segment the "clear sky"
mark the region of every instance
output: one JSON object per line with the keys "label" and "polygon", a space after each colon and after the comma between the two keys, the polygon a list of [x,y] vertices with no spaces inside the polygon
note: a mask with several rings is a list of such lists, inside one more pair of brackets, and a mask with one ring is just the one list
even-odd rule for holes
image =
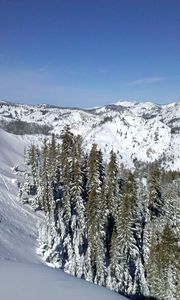
{"label": "clear sky", "polygon": [[88,107],[115,102],[121,99],[143,101],[153,101],[157,103],[167,103],[180,100],[180,0],[0,0],[0,99],[5,99],[17,102],[35,103],[49,103],[58,105]]}

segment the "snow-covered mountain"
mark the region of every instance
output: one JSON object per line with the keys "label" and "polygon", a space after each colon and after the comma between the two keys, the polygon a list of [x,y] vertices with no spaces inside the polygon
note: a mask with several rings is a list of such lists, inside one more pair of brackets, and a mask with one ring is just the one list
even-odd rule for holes
{"label": "snow-covered mountain", "polygon": [[[168,169],[176,170],[180,170],[180,103],[173,103],[165,105],[158,105],[148,102],[141,103],[135,102],[120,101],[116,103],[91,109],[67,108],[52,106],[44,104],[36,106],[10,103],[2,101],[0,103],[0,122],[6,122],[11,124],[14,121],[20,120],[31,124],[36,123],[39,127],[46,126],[45,131],[54,132],[59,135],[64,125],[69,124],[73,133],[83,135],[84,147],[88,150],[93,142],[97,143],[107,157],[111,149],[118,153],[119,161],[123,163],[126,167],[133,168],[135,162],[150,162],[156,160],[161,160],[163,166]],[[34,132],[39,129],[35,128]]]}
{"label": "snow-covered mountain", "polygon": [[91,109],[63,108],[46,105],[35,106],[16,104],[0,101],[0,126],[6,130],[0,129],[0,279],[1,283],[0,296],[3,300],[24,299],[36,299],[40,300],[59,299],[85,299],[89,294],[89,299],[126,299],[108,290],[91,284],[63,273],[61,270],[54,270],[45,266],[40,257],[36,254],[38,225],[44,217],[42,213],[34,213],[29,206],[20,204],[17,200],[18,191],[15,172],[17,164],[19,172],[23,171],[24,148],[33,142],[38,143],[43,140],[45,135],[54,132],[58,136],[65,125],[69,124],[73,133],[83,135],[85,149],[89,150],[94,141],[102,148],[106,159],[112,147],[118,154],[119,162],[123,162],[127,167],[132,168],[137,161],[144,162],[154,161],[156,159],[160,159],[163,165],[168,169],[180,170],[180,103],[174,103],[167,105],[156,105],[152,103],[120,102],[105,106]]}
{"label": "snow-covered mountain", "polygon": [[36,213],[28,206],[20,204],[17,200],[18,189],[17,187],[15,170],[17,166],[22,166],[24,158],[23,159],[24,148],[30,141],[24,137],[19,136],[8,133],[0,129],[0,299],[7,300],[65,300],[76,299],[80,300],[89,299],[99,300],[110,299],[125,299],[125,298],[107,289],[103,288],[73,277],[60,270],[56,270],[46,266],[41,259],[36,253],[37,243],[37,230],[38,224],[42,221],[43,215]]}

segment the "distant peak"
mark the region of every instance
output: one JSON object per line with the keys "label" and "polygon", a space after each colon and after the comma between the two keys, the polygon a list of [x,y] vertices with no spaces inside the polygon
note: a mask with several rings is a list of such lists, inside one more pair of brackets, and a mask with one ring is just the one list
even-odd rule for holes
{"label": "distant peak", "polygon": [[0,100],[0,104],[7,104],[8,102],[4,100]]}
{"label": "distant peak", "polygon": [[179,105],[180,105],[180,101],[178,102],[172,102],[164,105],[164,106],[169,107],[175,107]]}
{"label": "distant peak", "polygon": [[140,102],[134,101],[128,101],[124,100],[120,100],[112,104],[118,106],[131,107],[138,104]]}

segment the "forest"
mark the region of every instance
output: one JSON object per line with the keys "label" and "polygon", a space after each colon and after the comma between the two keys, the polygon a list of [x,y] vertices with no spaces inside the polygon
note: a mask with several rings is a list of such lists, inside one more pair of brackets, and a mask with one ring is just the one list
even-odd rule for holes
{"label": "forest", "polygon": [[82,136],[75,136],[67,125],[61,133],[60,139],[53,133],[50,139],[45,139],[42,145],[32,145],[26,150],[25,157],[26,167],[24,173],[19,175],[18,183],[19,189],[19,201],[30,204],[35,211],[41,211],[44,215],[44,222],[39,226],[38,251],[45,261],[73,275],[106,287],[132,299],[148,299],[171,300],[180,299],[180,173],[162,169],[158,161],[151,163],[141,164],[134,170],[127,170],[123,165],[119,165],[117,155],[112,149],[108,162],[104,160],[102,151],[94,143],[87,154],[82,148]]}

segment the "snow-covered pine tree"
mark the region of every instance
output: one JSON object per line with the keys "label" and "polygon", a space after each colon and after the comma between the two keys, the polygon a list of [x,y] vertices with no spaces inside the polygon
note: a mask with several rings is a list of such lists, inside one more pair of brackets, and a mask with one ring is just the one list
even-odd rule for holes
{"label": "snow-covered pine tree", "polygon": [[179,281],[180,263],[180,248],[178,244],[178,240],[171,227],[168,223],[165,226],[158,242],[154,241],[151,246],[149,260],[147,266],[147,275],[149,286],[151,296],[153,296],[161,300],[174,300],[179,299],[179,286],[178,279]]}
{"label": "snow-covered pine tree", "polygon": [[116,281],[114,277],[113,279],[114,273],[115,259],[117,252],[116,246],[117,230],[116,225],[118,217],[118,209],[120,202],[121,192],[119,184],[119,180],[117,161],[116,155],[112,150],[110,154],[110,159],[107,167],[106,186],[106,198],[105,198],[107,202],[107,215],[106,238],[106,257],[107,271],[108,275],[107,276],[106,283],[109,288],[114,288],[112,287],[116,285]]}
{"label": "snow-covered pine tree", "polygon": [[[113,289],[126,295],[135,294],[139,292],[140,288],[139,286],[140,282],[136,282],[139,275],[138,272],[143,272],[143,267],[139,251],[135,237],[137,231],[139,227],[137,224],[137,189],[135,181],[133,174],[129,172],[125,181],[123,189],[123,192],[120,204],[119,203],[118,214],[116,224],[116,229],[113,234],[112,239],[111,248],[113,251],[111,255],[111,265],[110,263],[112,282],[112,287]],[[137,268],[139,269],[137,273]]]}
{"label": "snow-covered pine tree", "polygon": [[41,208],[38,198],[38,194],[39,178],[39,149],[33,144],[32,144],[28,152],[29,158],[29,164],[31,168],[31,175],[29,179],[30,185],[30,192],[29,192],[32,197],[31,198],[31,204],[34,210],[37,210]]}
{"label": "snow-covered pine tree", "polygon": [[30,177],[27,169],[26,169],[22,177],[21,176],[21,181],[19,183],[19,190],[18,195],[19,201],[23,204],[29,203],[29,199],[30,185]]}
{"label": "snow-covered pine tree", "polygon": [[108,217],[115,219],[115,218],[117,214],[118,203],[118,199],[120,196],[120,192],[119,181],[120,179],[118,175],[118,170],[116,154],[112,150],[110,153],[110,159],[109,163],[107,167],[107,175],[106,184],[107,202],[109,216]]}
{"label": "snow-covered pine tree", "polygon": [[[104,200],[102,196],[103,191],[104,179],[104,173],[102,161],[102,153],[97,149],[97,145],[93,144],[89,155],[88,162],[88,175],[87,179],[88,191],[87,214],[87,221],[88,245],[88,249],[86,259],[86,272],[87,276],[91,281],[95,281],[99,284],[104,285],[105,275],[105,256],[104,241],[105,237],[104,228],[104,218],[102,218],[102,207]],[[90,265],[87,264],[90,262]]]}
{"label": "snow-covered pine tree", "polygon": [[149,258],[151,244],[158,240],[159,235],[162,231],[164,214],[165,214],[164,200],[162,192],[162,176],[161,172],[157,163],[149,164],[147,169],[148,169],[146,177],[146,184],[143,189],[146,190],[146,194],[144,196],[144,203],[142,212],[143,214],[144,220],[142,241],[143,245],[143,256],[144,264],[146,265]]}
{"label": "snow-covered pine tree", "polygon": [[42,208],[45,213],[45,215],[49,215],[50,213],[51,204],[52,196],[51,184],[50,171],[50,167],[48,153],[48,147],[47,140],[45,139],[43,144],[42,151],[42,156],[41,161],[42,159],[40,174],[41,181],[40,179],[39,193],[38,198],[39,196],[39,201],[41,204]]}
{"label": "snow-covered pine tree", "polygon": [[72,268],[68,267],[66,263],[72,258],[73,254],[72,235],[72,231],[71,227],[73,218],[72,219],[73,213],[72,188],[73,182],[73,157],[74,141],[74,137],[70,130],[70,126],[66,126],[62,132],[61,137],[62,141],[60,149],[60,193],[61,197],[57,208],[58,212],[58,216],[57,229],[58,230],[60,239],[58,247],[59,251],[59,255],[61,258],[61,266],[63,269],[66,264],[66,271],[72,272]]}
{"label": "snow-covered pine tree", "polygon": [[[165,200],[165,216],[164,218],[165,222],[169,222],[171,225],[174,232],[178,237],[180,240],[180,179],[171,179],[167,181],[163,187],[163,196]],[[167,176],[168,176],[168,174],[164,175]]]}
{"label": "snow-covered pine tree", "polygon": [[25,170],[23,175],[19,176],[19,199],[23,204],[26,203],[30,204],[33,208],[35,210],[39,208],[38,200],[37,199],[36,194],[37,196],[38,180],[38,171],[39,155],[38,150],[34,144],[33,143],[25,153],[24,152],[26,165]]}
{"label": "snow-covered pine tree", "polygon": [[70,126],[66,126],[62,132],[61,137],[62,141],[61,150],[61,180],[63,187],[63,197],[62,201],[63,211],[63,217],[67,227],[67,231],[70,232],[70,227],[71,219],[73,204],[71,197],[71,189],[73,182],[73,159],[74,141],[74,137],[70,130]]}
{"label": "snow-covered pine tree", "polygon": [[48,156],[50,168],[50,175],[53,181],[55,181],[56,177],[57,163],[57,151],[58,151],[57,147],[57,143],[56,138],[54,133],[52,133],[51,138],[51,140],[49,144],[48,145]]}
{"label": "snow-covered pine tree", "polygon": [[98,202],[97,203],[97,213],[99,220],[97,226],[97,240],[96,261],[96,273],[95,277],[94,282],[100,285],[105,285],[106,278],[107,274],[106,265],[106,246],[105,248],[106,242],[106,238],[107,218],[107,204],[106,200],[105,179],[105,173],[103,165],[103,158],[102,153],[103,152],[99,151],[99,165],[100,179],[101,185],[100,187],[101,189]]}
{"label": "snow-covered pine tree", "polygon": [[82,172],[82,140],[80,136],[76,136],[78,137],[74,137],[73,150],[73,158],[72,156],[73,161],[72,168],[73,168],[72,172],[73,178],[71,186],[71,209],[72,213],[71,228],[72,247],[71,256],[66,263],[65,268],[68,272],[77,276],[78,277],[84,277],[84,256],[86,252],[87,244],[85,237],[85,208],[83,199],[82,190],[83,183]]}
{"label": "snow-covered pine tree", "polygon": [[[148,230],[146,230],[145,232],[145,226],[146,226],[149,219],[147,215],[147,194],[146,181],[143,174],[140,173],[139,169],[134,172],[134,177],[136,181],[137,191],[137,198],[136,205],[135,220],[136,218],[134,236],[136,240],[136,244],[138,248],[139,254],[137,257],[136,263],[136,267],[134,277],[134,288],[133,292],[137,297],[137,299],[144,296],[148,296],[149,294],[148,283],[147,285],[146,274],[144,264],[146,258],[146,254],[150,253],[149,252],[149,245],[150,247],[148,236]],[[147,231],[147,237],[146,235],[146,231]],[[148,229],[147,225],[146,229]]]}
{"label": "snow-covered pine tree", "polygon": [[162,196],[161,185],[162,187],[162,180],[161,173],[159,167],[156,163],[149,165],[148,180],[148,195],[149,205],[150,219],[153,220],[159,217],[163,216],[164,212],[163,207],[164,209],[164,200]]}
{"label": "snow-covered pine tree", "polygon": [[36,145],[32,144],[28,152],[29,156],[29,161],[31,168],[31,172],[33,180],[33,188],[35,189],[35,193],[34,191],[35,194],[37,190],[37,186],[38,182],[37,184],[38,168],[38,149],[34,146]]}

